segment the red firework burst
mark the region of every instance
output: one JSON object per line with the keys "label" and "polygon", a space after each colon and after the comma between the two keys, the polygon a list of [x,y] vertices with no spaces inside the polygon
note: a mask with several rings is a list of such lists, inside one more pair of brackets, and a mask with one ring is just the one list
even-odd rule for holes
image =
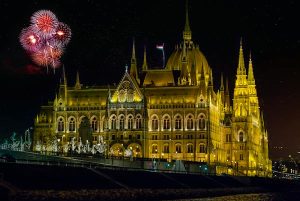
{"label": "red firework burst", "polygon": [[46,48],[45,49],[45,50],[49,56],[51,60],[56,60],[61,58],[59,57],[61,57],[63,53],[63,49],[59,46],[50,46],[50,45]]}
{"label": "red firework burst", "polygon": [[36,51],[40,50],[43,44],[42,40],[32,29],[32,27],[28,27],[28,28],[23,29],[19,37],[20,42],[24,49],[28,51]]}
{"label": "red firework burst", "polygon": [[32,58],[35,63],[40,66],[46,66],[50,65],[50,58],[47,54],[47,52],[43,51],[38,51],[40,52],[36,52],[32,53]]}
{"label": "red firework burst", "polygon": [[68,25],[58,21],[55,15],[51,11],[47,10],[41,10],[34,13],[31,19],[32,25],[21,32],[20,37],[20,41],[23,47],[28,51],[30,51],[30,54],[34,63],[38,64],[40,66],[48,67],[57,68],[61,65],[60,59],[63,53],[65,47],[71,38],[71,30]]}
{"label": "red firework burst", "polygon": [[71,30],[68,25],[65,24],[61,22],[59,22],[59,23],[56,30],[55,34],[53,35],[53,39],[54,38],[63,45],[67,45],[69,42],[71,38]]}
{"label": "red firework burst", "polygon": [[55,15],[55,14],[48,10],[42,10],[35,12],[31,18],[31,22],[35,29],[35,31],[45,38],[47,38],[51,37],[53,33],[55,33],[58,23],[58,21]]}

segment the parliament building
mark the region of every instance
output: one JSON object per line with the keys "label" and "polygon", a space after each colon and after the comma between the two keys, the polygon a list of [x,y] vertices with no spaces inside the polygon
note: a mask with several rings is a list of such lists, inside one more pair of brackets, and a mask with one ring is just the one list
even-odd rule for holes
{"label": "parliament building", "polygon": [[45,146],[47,151],[54,151],[51,146],[47,146],[53,138],[58,139],[58,143],[62,145],[70,143],[71,139],[81,140],[79,133],[81,127],[88,125],[92,133],[84,138],[95,144],[101,136],[107,146],[107,152],[112,156],[123,156],[126,149],[131,149],[134,157],[163,159],[168,161],[181,160],[199,162],[215,167],[217,173],[231,173],[227,167],[237,167],[244,175],[253,176],[270,176],[272,172],[268,149],[268,134],[264,125],[264,120],[260,109],[251,59],[251,54],[247,66],[243,54],[242,42],[240,45],[236,71],[235,84],[233,97],[230,97],[228,79],[224,81],[222,75],[219,87],[214,87],[212,69],[199,47],[192,39],[192,34],[189,24],[188,14],[186,10],[186,18],[181,42],[177,45],[167,61],[164,69],[152,69],[148,66],[145,48],[142,67],[137,65],[135,46],[133,42],[131,62],[117,85],[107,86],[83,86],[80,82],[78,71],[75,85],[68,85],[65,71],[54,101],[42,106],[39,113],[35,119],[33,150],[36,150],[37,144]]}

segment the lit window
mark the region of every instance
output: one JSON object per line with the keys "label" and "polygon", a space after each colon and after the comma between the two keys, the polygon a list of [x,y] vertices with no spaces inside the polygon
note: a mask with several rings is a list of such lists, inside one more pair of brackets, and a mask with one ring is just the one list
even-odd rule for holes
{"label": "lit window", "polygon": [[122,130],[124,129],[124,116],[121,116],[119,122],[119,129]]}
{"label": "lit window", "polygon": [[231,134],[226,134],[226,142],[231,142]]}
{"label": "lit window", "polygon": [[133,116],[129,116],[128,119],[128,129],[132,129],[133,127]]}
{"label": "lit window", "polygon": [[113,116],[111,119],[111,129],[116,129],[116,116]]}
{"label": "lit window", "polygon": [[169,145],[167,144],[165,144],[163,149],[163,153],[169,153]]}
{"label": "lit window", "polygon": [[176,152],[177,153],[181,153],[181,145],[180,144],[176,144],[175,148]]}
{"label": "lit window", "polygon": [[163,138],[163,140],[169,140],[169,138],[170,140],[169,135],[164,135]]}
{"label": "lit window", "polygon": [[158,135],[152,135],[152,140],[157,140],[158,139]]}
{"label": "lit window", "polygon": [[178,114],[175,118],[175,129],[181,129],[181,118]]}
{"label": "lit window", "polygon": [[152,144],[152,153],[156,154],[157,152],[158,154],[158,145],[154,144],[153,146]]}
{"label": "lit window", "polygon": [[165,116],[167,117],[164,117],[163,124],[163,129],[166,130],[170,129],[170,121],[169,117]]}
{"label": "lit window", "polygon": [[136,120],[136,129],[141,129],[142,127],[142,119],[140,115],[137,115]]}
{"label": "lit window", "polygon": [[187,153],[193,153],[193,145],[192,144],[188,144],[187,149]]}
{"label": "lit window", "polygon": [[64,131],[64,120],[61,116],[58,120],[58,131]]}
{"label": "lit window", "polygon": [[156,116],[154,116],[152,120],[152,130],[158,130],[158,120]]}
{"label": "lit window", "polygon": [[241,132],[239,134],[239,142],[243,142],[244,140],[244,134],[245,133]]}
{"label": "lit window", "polygon": [[96,117],[93,117],[92,122],[92,128],[95,133],[98,129],[98,124],[97,126],[98,122]]}
{"label": "lit window", "polygon": [[205,145],[204,144],[200,144],[199,154],[200,153],[205,153],[206,152],[205,149]]}
{"label": "lit window", "polygon": [[187,121],[187,129],[193,129],[193,120],[192,115],[189,115]]}
{"label": "lit window", "polygon": [[206,128],[206,124],[205,117],[203,114],[201,114],[199,120],[199,126],[198,124],[199,128],[199,129],[204,130]]}
{"label": "lit window", "polygon": [[75,118],[73,117],[71,117],[69,121],[69,130],[70,132],[74,132],[75,130]]}

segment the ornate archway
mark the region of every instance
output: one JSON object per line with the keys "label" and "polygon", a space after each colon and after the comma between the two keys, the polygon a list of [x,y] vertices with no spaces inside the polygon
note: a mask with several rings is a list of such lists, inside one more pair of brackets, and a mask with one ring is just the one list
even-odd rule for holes
{"label": "ornate archway", "polygon": [[137,157],[141,158],[143,155],[142,150],[142,146],[140,144],[136,143],[132,143],[128,145],[127,148],[127,149],[131,149],[133,153],[133,157]]}
{"label": "ornate archway", "polygon": [[111,156],[120,157],[124,156],[124,148],[123,144],[117,143],[114,144],[110,147],[109,152]]}

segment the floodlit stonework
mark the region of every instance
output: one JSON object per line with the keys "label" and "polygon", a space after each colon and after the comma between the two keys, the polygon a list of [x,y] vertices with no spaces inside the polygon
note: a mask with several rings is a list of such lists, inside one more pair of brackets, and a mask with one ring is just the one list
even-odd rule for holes
{"label": "floodlit stonework", "polygon": [[102,87],[84,86],[80,83],[78,72],[75,86],[68,86],[65,72],[55,99],[41,109],[35,120],[34,139],[34,150],[36,150],[36,145],[43,146],[45,151],[53,151],[50,145],[51,140],[56,139],[62,146],[71,142],[72,138],[80,140],[79,130],[90,126],[90,136],[85,135],[85,139],[91,139],[95,145],[101,135],[107,146],[107,155],[124,156],[125,150],[130,149],[135,157],[157,158],[169,160],[182,160],[202,162],[219,174],[223,173],[253,176],[271,176],[272,168],[268,152],[268,134],[264,125],[264,120],[260,109],[253,71],[252,61],[250,56],[247,71],[243,53],[242,42],[240,45],[233,97],[230,97],[228,82],[221,77],[219,90],[214,91],[213,73],[204,55],[192,40],[192,33],[189,25],[188,12],[186,12],[186,20],[183,35],[183,39],[168,59],[164,69],[152,69],[148,67],[145,49],[143,64],[140,69],[137,65],[134,43],[133,45],[131,63],[130,68],[125,73],[117,86],[106,86]]}

